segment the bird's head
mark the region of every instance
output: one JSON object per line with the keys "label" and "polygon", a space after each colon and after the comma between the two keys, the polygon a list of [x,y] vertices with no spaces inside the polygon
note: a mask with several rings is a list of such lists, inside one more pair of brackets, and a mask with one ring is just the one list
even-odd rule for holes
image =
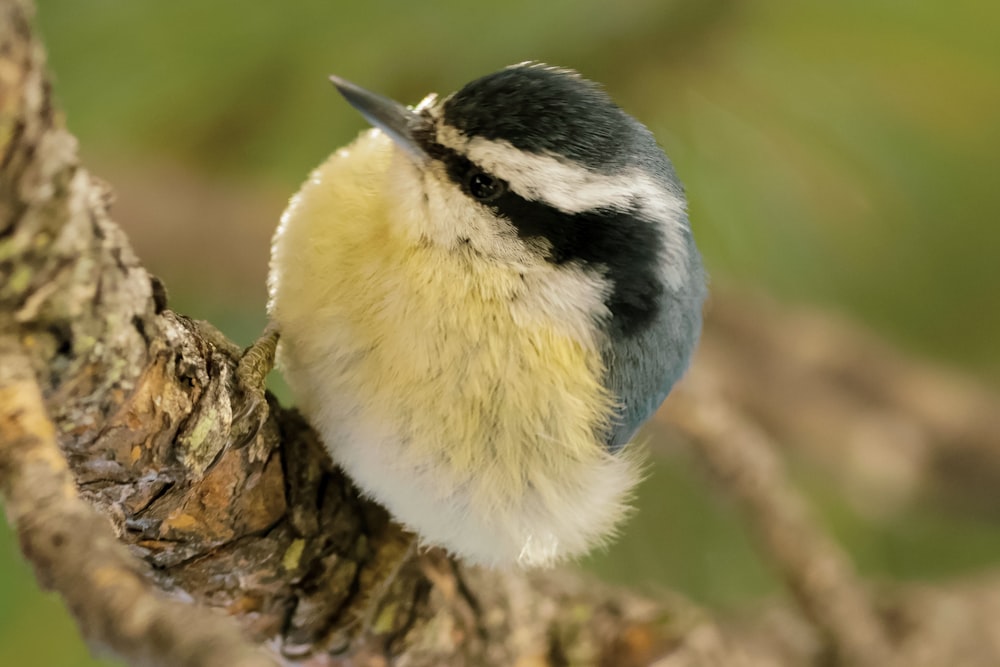
{"label": "bird's head", "polygon": [[525,62],[476,79],[445,99],[432,95],[412,109],[334,76],[330,78],[348,102],[395,142],[399,156],[390,167],[389,196],[397,207],[392,216],[420,241],[517,268],[524,273],[572,274],[600,291],[604,313],[623,335],[640,330],[654,319],[663,291],[684,291],[691,280],[701,280],[700,267],[690,236],[682,188],[667,157],[647,127],[619,108],[601,88],[570,70]]}

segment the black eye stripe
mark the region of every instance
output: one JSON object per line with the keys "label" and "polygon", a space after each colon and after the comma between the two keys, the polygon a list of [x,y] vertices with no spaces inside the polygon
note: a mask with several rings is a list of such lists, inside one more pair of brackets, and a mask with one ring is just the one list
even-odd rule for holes
{"label": "black eye stripe", "polygon": [[430,154],[443,163],[450,179],[458,185],[463,186],[467,175],[474,171],[486,172],[466,158],[455,151],[439,144],[434,144],[438,150]]}
{"label": "black eye stripe", "polygon": [[[434,121],[427,116],[425,123],[412,131],[414,137],[426,153],[433,159],[443,164],[450,179],[470,196],[484,203],[495,200],[507,191],[507,183],[474,163],[456,151],[436,141]],[[493,181],[500,186],[495,191],[487,193],[483,192],[481,197],[472,191],[474,187],[473,179],[480,174]]]}
{"label": "black eye stripe", "polygon": [[[613,286],[607,305],[612,314],[612,323],[622,335],[630,336],[644,330],[656,317],[663,288],[659,273],[662,240],[652,224],[640,216],[637,206],[630,210],[601,208],[575,213],[568,213],[540,201],[527,200],[505,186],[502,193],[481,203],[512,224],[521,238],[542,238],[548,241],[550,249],[546,259],[555,265],[575,261],[604,268]],[[422,145],[429,155],[443,164],[450,179],[468,195],[467,179],[471,173],[487,173],[458,152],[431,140]]]}

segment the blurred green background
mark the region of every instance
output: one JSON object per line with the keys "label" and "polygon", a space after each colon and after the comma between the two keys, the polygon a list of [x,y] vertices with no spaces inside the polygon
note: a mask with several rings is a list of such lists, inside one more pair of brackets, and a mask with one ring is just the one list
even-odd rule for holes
{"label": "blurred green background", "polygon": [[[620,104],[653,128],[687,185],[695,231],[716,282],[757,285],[790,301],[817,303],[852,314],[910,351],[954,364],[995,385],[1000,383],[1000,223],[1000,3],[977,0],[846,0],[836,3],[790,3],[779,0],[567,0],[499,3],[370,1],[365,3],[107,0],[41,0],[37,20],[48,48],[57,96],[89,166],[119,191],[114,215],[127,228],[145,265],[166,280],[174,309],[213,321],[244,345],[262,328],[268,239],[286,199],[316,163],[363,128],[362,120],[333,92],[325,77],[333,72],[409,103],[430,91],[449,92],[472,78],[514,62],[533,58],[572,67],[603,83]],[[639,511],[619,543],[586,563],[612,581],[681,591],[706,604],[737,610],[777,590],[733,516],[679,452],[657,463],[640,492]],[[865,573],[878,577],[933,579],[977,570],[1000,561],[998,517],[965,515],[931,505],[908,508],[881,522],[859,517],[820,471],[796,470],[831,528],[848,543]],[[0,665],[94,666],[58,600],[40,593],[6,526],[0,526]]]}

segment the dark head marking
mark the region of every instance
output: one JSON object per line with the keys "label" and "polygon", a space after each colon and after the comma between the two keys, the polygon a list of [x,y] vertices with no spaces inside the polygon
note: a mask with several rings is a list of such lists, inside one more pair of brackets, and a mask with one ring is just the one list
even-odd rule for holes
{"label": "dark head marking", "polygon": [[543,202],[528,200],[508,188],[497,178],[489,197],[480,197],[475,188],[476,178],[484,173],[479,167],[455,151],[438,145],[435,157],[444,165],[450,179],[469,196],[512,224],[522,239],[542,239],[547,241],[548,252],[545,259],[554,264],[580,263],[584,266],[602,270],[614,285],[606,303],[613,319],[608,323],[618,334],[629,336],[639,332],[652,322],[657,313],[663,288],[658,268],[663,241],[653,222],[643,217],[637,202],[632,209],[599,208],[575,213],[568,213]]}
{"label": "dark head marking", "polygon": [[571,71],[538,64],[523,64],[501,70],[470,82],[443,102],[443,121],[468,136],[508,142],[519,149],[534,153],[551,153],[565,157],[597,171],[612,171],[629,163],[635,142],[640,139],[655,145],[655,141],[647,129],[619,108],[599,86]]}
{"label": "dark head marking", "polygon": [[[670,164],[650,132],[640,123],[616,106],[601,88],[573,72],[533,63],[504,69],[471,82],[441,103],[441,121],[470,138],[503,141],[526,153],[550,155],[597,174],[615,177],[635,167],[664,184],[664,197],[679,190]],[[450,179],[470,197],[512,225],[522,239],[545,240],[546,260],[554,264],[576,263],[605,275],[613,286],[606,302],[612,318],[606,324],[619,336],[637,336],[656,320],[665,288],[660,265],[663,255],[662,221],[650,220],[638,198],[625,206],[621,201],[583,211],[566,211],[544,201],[522,196],[494,174],[490,174],[461,152],[437,142],[430,116],[427,125],[416,132],[426,153],[443,165]]]}

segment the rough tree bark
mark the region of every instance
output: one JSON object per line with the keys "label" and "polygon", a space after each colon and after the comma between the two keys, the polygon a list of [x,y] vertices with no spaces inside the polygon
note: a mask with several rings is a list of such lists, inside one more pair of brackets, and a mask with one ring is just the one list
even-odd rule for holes
{"label": "rough tree bark", "polygon": [[[678,597],[652,598],[603,586],[573,572],[509,573],[469,569],[432,550],[409,559],[383,596],[378,584],[408,546],[408,536],[331,465],[313,433],[295,412],[270,401],[270,417],[248,446],[236,446],[253,426],[234,418],[242,406],[233,375],[240,350],[207,324],[170,311],[163,286],[140,265],[119,228],[109,218],[110,191],[78,164],[75,143],[52,104],[42,48],[32,35],[30,2],[0,1],[0,486],[9,517],[40,580],[63,595],[89,640],[137,665],[339,665],[700,665],[796,665],[836,657],[846,664],[998,664],[1000,647],[987,645],[1000,616],[982,611],[1000,600],[1000,582],[957,586],[953,590],[914,588],[885,592],[875,604],[851,572],[850,563],[813,523],[769,454],[767,438],[734,405],[747,406],[746,414],[781,422],[736,390],[720,393],[717,364],[683,396],[674,425],[689,438],[757,529],[763,549],[786,577],[805,615],[785,610],[782,623],[721,624]],[[766,344],[722,319],[707,329],[710,341],[739,336]],[[991,462],[997,460],[995,447],[969,447]],[[963,431],[962,442],[989,440]],[[809,526],[808,539],[796,542],[801,526]],[[947,436],[947,418],[933,426]]]}

